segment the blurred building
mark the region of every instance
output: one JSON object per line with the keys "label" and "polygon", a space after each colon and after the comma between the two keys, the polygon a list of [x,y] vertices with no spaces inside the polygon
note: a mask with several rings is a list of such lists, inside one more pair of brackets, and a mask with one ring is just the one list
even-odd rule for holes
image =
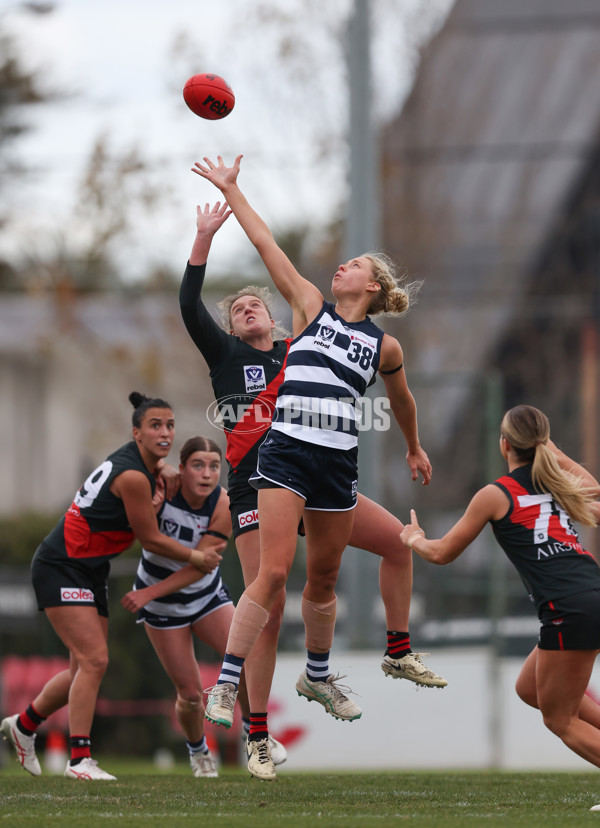
{"label": "blurred building", "polygon": [[[600,5],[592,0],[505,0],[457,0],[441,30],[424,51],[413,90],[398,118],[387,126],[381,136],[383,247],[406,266],[410,277],[425,280],[418,306],[404,319],[386,321],[386,330],[398,336],[405,349],[407,375],[418,401],[422,443],[432,458],[435,476],[429,489],[416,488],[405,479],[403,442],[386,436],[380,452],[382,474],[381,494],[386,504],[404,520],[414,505],[433,535],[443,533],[462,511],[475,491],[502,470],[497,441],[500,418],[506,408],[521,402],[539,406],[549,415],[558,445],[600,474],[599,330],[600,308]],[[507,615],[506,635],[525,633],[524,613],[532,614],[520,583],[490,535],[484,533],[450,569],[415,563],[415,604],[433,641],[488,639],[492,628],[483,619],[486,614]],[[598,550],[594,533],[583,534],[589,547]]]}
{"label": "blurred building", "polygon": [[[524,401],[548,412],[557,442],[598,475],[600,276],[600,6],[596,0],[457,0],[442,29],[424,50],[413,91],[399,115],[381,133],[382,246],[405,266],[411,278],[425,280],[418,305],[404,318],[383,323],[403,343],[408,381],[418,401],[421,440],[434,464],[434,478],[428,489],[411,483],[404,460],[405,448],[397,430],[379,434],[360,451],[376,490],[368,492],[404,520],[414,505],[433,535],[444,532],[462,510],[475,490],[501,470],[497,448],[499,421],[505,408]],[[207,369],[181,323],[175,296],[57,295],[41,297],[3,295],[0,307],[0,410],[2,414],[0,513],[62,510],[88,472],[114,448],[129,439],[131,410],[127,397],[131,389],[164,397],[174,405],[177,422],[176,451],[188,435],[214,432],[205,415],[212,398]],[[413,639],[443,643],[486,642],[495,630],[488,617],[505,615],[504,636],[532,641],[531,612],[522,587],[486,532],[450,569],[415,562]],[[377,560],[351,549],[344,556],[339,593],[346,598],[339,624],[340,640],[363,646],[380,645],[385,627],[377,585]],[[291,594],[287,619],[294,641],[302,642],[301,623]]]}
{"label": "blurred building", "polygon": [[478,439],[485,404],[480,391],[491,374],[498,377],[500,410],[525,401],[548,412],[560,443],[599,474],[598,331],[600,316],[600,5],[594,0],[505,0],[457,0],[442,29],[424,51],[415,86],[399,117],[382,134],[383,245],[406,266],[411,276],[425,280],[419,306],[405,319],[387,325],[406,344],[408,376],[428,376],[438,389],[445,384],[443,401],[424,392],[430,450],[445,461],[439,464],[444,482],[459,503],[478,483],[483,448]]}
{"label": "blurred building", "polygon": [[223,434],[207,421],[206,411],[213,398],[206,364],[190,339],[180,317],[176,294],[140,296],[136,295],[92,294],[78,296],[59,292],[36,296],[4,293],[0,307],[0,408],[3,427],[0,439],[3,473],[0,477],[0,515],[11,515],[22,512],[59,512],[65,508],[87,475],[111,452],[131,438],[131,417],[133,409],[127,398],[131,390],[166,399],[173,406],[177,422],[176,441],[169,461],[177,464],[177,451],[188,436],[208,434],[224,446]]}

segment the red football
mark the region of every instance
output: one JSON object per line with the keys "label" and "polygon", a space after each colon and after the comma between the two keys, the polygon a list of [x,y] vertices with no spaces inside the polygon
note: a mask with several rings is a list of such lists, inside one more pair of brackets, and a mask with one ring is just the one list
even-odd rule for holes
{"label": "red football", "polygon": [[183,97],[188,107],[197,115],[203,118],[211,120],[222,119],[231,112],[235,104],[235,96],[229,84],[220,76],[208,73],[192,75],[185,83],[183,91]]}

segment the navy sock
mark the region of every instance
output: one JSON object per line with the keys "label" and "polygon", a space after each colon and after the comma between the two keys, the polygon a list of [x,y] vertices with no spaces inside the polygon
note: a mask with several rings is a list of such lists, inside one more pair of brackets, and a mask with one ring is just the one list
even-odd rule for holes
{"label": "navy sock", "polygon": [[307,665],[306,670],[308,678],[312,681],[326,681],[330,673],[329,668],[329,652],[325,653],[315,653],[307,650]]}
{"label": "navy sock", "polygon": [[197,742],[192,742],[186,741],[186,743],[190,756],[196,753],[208,754],[209,750],[207,745],[205,736],[203,736],[201,740]]}
{"label": "navy sock", "polygon": [[228,653],[226,653],[223,662],[220,674],[216,684],[227,683],[234,684],[236,688],[239,686],[241,670],[244,663],[245,659]]}

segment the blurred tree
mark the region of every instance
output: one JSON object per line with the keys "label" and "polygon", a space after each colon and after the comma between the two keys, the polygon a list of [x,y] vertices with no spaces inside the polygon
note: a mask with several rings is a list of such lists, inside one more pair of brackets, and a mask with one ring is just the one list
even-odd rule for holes
{"label": "blurred tree", "polygon": [[42,538],[53,528],[60,516],[27,512],[17,516],[0,519],[0,561],[5,565],[15,565],[19,564],[29,567],[33,555]]}
{"label": "blurred tree", "polygon": [[[38,236],[22,256],[11,262],[0,258],[0,290],[49,291],[62,300],[70,300],[75,293],[123,287],[114,253],[116,242],[125,244],[136,220],[136,209],[148,212],[156,208],[167,190],[163,182],[156,182],[150,174],[150,166],[136,145],[124,150],[115,150],[107,133],[96,138],[74,199],[72,215],[52,240]],[[67,98],[71,92],[53,87],[48,72],[26,66],[16,40],[7,27],[6,13],[0,13],[0,193],[0,234],[8,232],[10,221],[9,196],[33,170],[15,150],[19,139],[35,128],[28,117],[28,107]],[[173,290],[178,286],[179,275],[162,266],[150,269],[144,281],[151,290]],[[51,3],[22,2],[11,9],[38,16],[52,13],[56,6]]]}
{"label": "blurred tree", "polygon": [[[163,203],[162,197],[166,188],[150,176],[150,166],[137,146],[121,151],[112,149],[109,134],[102,134],[95,141],[77,191],[71,219],[67,222],[67,226],[56,239],[51,252],[28,252],[22,267],[21,282],[30,292],[49,291],[65,299],[81,292],[122,289],[125,283],[115,262],[115,250],[117,243],[125,247],[129,234],[133,229],[139,209],[150,212]],[[178,285],[180,276],[163,267],[150,271],[144,281],[154,290],[174,290]]]}
{"label": "blurred tree", "polygon": [[[0,201],[0,233],[4,230],[10,219],[6,200],[11,190],[28,171],[22,160],[18,160],[12,149],[17,139],[32,128],[25,115],[27,107],[55,100],[60,94],[57,90],[49,88],[47,82],[32,70],[27,69],[18,53],[14,39],[5,27],[4,15],[0,15],[0,187],[3,197]],[[15,274],[13,268],[4,260],[0,259],[0,289],[15,285]],[[55,8],[51,3],[21,3],[20,8],[33,15],[49,14]]]}
{"label": "blurred tree", "polygon": [[[2,15],[0,17],[0,179],[4,193],[12,180],[24,174],[25,170],[22,161],[17,161],[11,150],[11,145],[25,132],[32,128],[24,116],[24,107],[55,100],[61,93],[49,88],[34,71],[26,69],[18,52],[13,38],[4,28]],[[23,3],[22,7],[32,14],[46,14],[53,10],[52,4]],[[0,228],[6,222],[7,217],[3,209],[0,213]]]}

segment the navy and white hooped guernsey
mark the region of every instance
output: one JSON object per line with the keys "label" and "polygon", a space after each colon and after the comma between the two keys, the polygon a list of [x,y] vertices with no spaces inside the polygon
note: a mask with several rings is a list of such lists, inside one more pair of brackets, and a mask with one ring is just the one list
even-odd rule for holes
{"label": "navy and white hooped guernsey", "polygon": [[[159,527],[161,532],[189,548],[196,548],[199,541],[206,532],[220,496],[221,487],[217,486],[207,498],[201,509],[192,510],[179,491],[171,501],[165,501],[158,516]],[[211,572],[202,576],[195,582],[176,592],[148,602],[144,608],[147,612],[174,619],[187,618],[199,612],[212,601],[223,586],[219,567]],[[187,563],[171,559],[143,549],[137,572],[134,588],[139,589],[155,584],[187,565]]]}
{"label": "navy and white hooped guernsey", "polygon": [[320,313],[290,345],[284,380],[279,390],[271,429],[282,431],[298,440],[348,451],[358,444],[359,401],[379,367],[381,346],[384,333],[367,317],[359,322],[349,323],[337,314],[332,303],[324,302]]}

